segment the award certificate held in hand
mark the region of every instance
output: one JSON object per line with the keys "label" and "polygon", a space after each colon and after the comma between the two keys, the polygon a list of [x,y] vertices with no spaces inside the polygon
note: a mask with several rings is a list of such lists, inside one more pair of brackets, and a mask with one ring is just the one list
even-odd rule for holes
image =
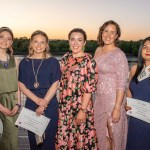
{"label": "award certificate held in hand", "polygon": [[133,98],[127,98],[127,105],[131,107],[131,110],[128,110],[127,113],[128,115],[136,118],[146,122],[149,123],[150,123],[150,103],[142,101],[142,100],[135,99]]}
{"label": "award certificate held in hand", "polygon": [[40,136],[42,136],[50,120],[50,119],[42,115],[38,116],[37,116],[35,112],[23,107],[23,108],[20,113],[15,123],[15,125],[19,126],[28,130]]}

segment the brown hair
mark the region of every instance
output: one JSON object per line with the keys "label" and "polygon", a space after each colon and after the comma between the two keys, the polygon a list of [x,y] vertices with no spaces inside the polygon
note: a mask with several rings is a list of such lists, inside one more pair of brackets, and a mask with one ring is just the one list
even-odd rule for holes
{"label": "brown hair", "polygon": [[100,46],[104,46],[104,43],[102,39],[102,34],[105,28],[109,25],[114,25],[116,27],[117,35],[118,35],[116,39],[115,40],[115,47],[117,45],[120,35],[121,37],[121,32],[120,27],[115,21],[111,20],[110,20],[106,22],[99,28],[99,32],[97,38],[98,43]]}
{"label": "brown hair", "polygon": [[[6,27],[1,27],[0,29],[0,33],[1,33],[5,31],[9,33],[10,33],[10,34],[12,38],[12,42],[14,40],[14,36],[12,30],[10,28]],[[8,48],[7,51],[8,54],[11,55],[13,54],[13,50],[12,46]]]}
{"label": "brown hair", "polygon": [[[33,40],[34,36],[39,35],[41,35],[45,37],[47,43],[49,43],[49,41],[48,37],[46,33],[40,30],[36,30],[36,31],[32,33],[30,40],[29,49],[29,53],[28,57],[31,57],[34,53],[34,51],[31,45],[31,43]],[[50,52],[48,51],[50,51],[49,44],[48,45],[44,52],[44,58],[46,58],[50,56]]]}
{"label": "brown hair", "polygon": [[71,34],[74,32],[78,32],[82,34],[84,38],[84,42],[85,41],[87,40],[87,36],[85,31],[83,29],[79,28],[75,28],[71,30],[68,35],[68,39],[70,40]]}

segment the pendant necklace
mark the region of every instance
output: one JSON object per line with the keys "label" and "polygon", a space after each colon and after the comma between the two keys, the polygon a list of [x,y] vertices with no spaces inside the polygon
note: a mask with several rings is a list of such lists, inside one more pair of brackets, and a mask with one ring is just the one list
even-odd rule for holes
{"label": "pendant necklace", "polygon": [[37,79],[38,73],[41,66],[43,62],[43,58],[41,61],[37,69],[37,70],[36,74],[35,71],[33,59],[32,60],[32,67],[34,75],[35,80],[34,84],[34,88],[38,88],[39,87],[39,83]]}
{"label": "pendant necklace", "polygon": [[3,68],[7,68],[9,63],[9,55],[7,53],[7,60],[5,61],[0,60],[1,64],[5,67]]}

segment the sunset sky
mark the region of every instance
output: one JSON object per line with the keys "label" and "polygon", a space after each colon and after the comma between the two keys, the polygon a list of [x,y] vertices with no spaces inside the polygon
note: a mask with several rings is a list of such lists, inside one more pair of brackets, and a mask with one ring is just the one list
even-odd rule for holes
{"label": "sunset sky", "polygon": [[29,38],[32,32],[39,29],[45,31],[48,35],[50,39],[67,39],[67,34],[68,36],[69,31],[76,27],[83,28],[86,32],[89,40],[96,40],[99,28],[105,21],[112,20],[116,21],[120,25],[122,32],[121,40],[138,40],[150,36],[150,0],[5,0],[1,0],[0,5],[0,26],[8,26],[13,30],[15,37],[24,37],[24,36]]}

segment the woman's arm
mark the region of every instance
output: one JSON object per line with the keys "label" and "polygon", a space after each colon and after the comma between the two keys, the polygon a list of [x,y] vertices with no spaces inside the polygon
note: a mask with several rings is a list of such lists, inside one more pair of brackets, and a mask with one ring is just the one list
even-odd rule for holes
{"label": "woman's arm", "polygon": [[41,98],[38,97],[27,88],[23,83],[19,82],[19,87],[21,91],[22,91],[24,95],[30,99],[38,105],[42,107],[46,108],[48,103],[45,99]]}
{"label": "woman's arm", "polygon": [[116,96],[114,108],[111,115],[112,115],[112,122],[116,123],[117,122],[120,120],[121,112],[121,106],[124,99],[124,96],[126,92],[128,78],[128,74],[129,70],[128,69],[128,62],[126,57],[124,53],[120,52],[118,54],[117,52],[115,57],[119,59],[117,60],[116,65]]}
{"label": "woman's arm", "polygon": [[[131,69],[129,76],[129,84],[131,80],[136,71],[137,67],[137,65],[134,65]],[[130,97],[131,99],[132,95],[129,87],[128,85],[127,93],[127,97]],[[131,110],[131,107],[127,105],[127,104],[126,102],[124,107],[126,111]]]}
{"label": "woman's arm", "polygon": [[[18,110],[21,105],[21,96],[19,86],[18,87],[18,91],[16,92],[17,96],[17,102],[13,109],[12,110],[12,115],[15,115],[18,111]],[[16,57],[15,59],[16,66],[17,72],[17,76],[18,78],[18,73],[19,61]]]}
{"label": "woman's arm", "polygon": [[[50,102],[54,95],[55,95],[59,85],[59,80],[58,80],[54,82],[47,92],[44,98],[48,103]],[[39,115],[43,114],[45,109],[43,107],[39,106],[36,110],[36,114]]]}
{"label": "woman's arm", "polygon": [[79,124],[80,124],[86,121],[86,114],[88,105],[90,101],[91,95],[91,93],[84,93],[82,99],[82,101],[81,108],[76,117],[76,123]]}
{"label": "woman's arm", "polygon": [[2,105],[1,103],[0,106],[0,113],[1,111],[4,115],[8,116],[12,116],[12,114],[11,110],[10,110]]}

